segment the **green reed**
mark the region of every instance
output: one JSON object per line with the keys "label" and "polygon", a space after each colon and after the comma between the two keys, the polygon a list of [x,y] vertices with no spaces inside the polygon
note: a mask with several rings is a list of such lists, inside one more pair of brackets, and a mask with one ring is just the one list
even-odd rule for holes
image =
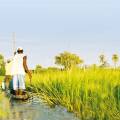
{"label": "green reed", "polygon": [[74,112],[80,119],[85,120],[115,120],[120,119],[120,70],[107,69],[103,69],[98,68],[94,69],[88,69],[86,70],[76,69],[69,71],[47,71],[43,73],[35,74],[33,74],[32,82],[31,86],[27,80],[27,89],[37,93],[38,94],[39,94],[44,101],[51,106],[60,105],[66,107],[69,112]]}

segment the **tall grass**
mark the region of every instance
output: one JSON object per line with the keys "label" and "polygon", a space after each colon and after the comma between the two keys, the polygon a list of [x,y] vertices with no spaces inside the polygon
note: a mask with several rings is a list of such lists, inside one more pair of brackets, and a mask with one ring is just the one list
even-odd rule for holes
{"label": "tall grass", "polygon": [[[0,120],[1,120],[7,117],[9,109],[9,100],[8,102],[7,97],[6,99],[4,93],[2,93],[1,87],[0,90]],[[4,76],[0,76],[0,88],[1,86],[2,80],[4,80]]]}
{"label": "tall grass", "polygon": [[55,71],[57,72],[48,71],[44,73],[38,74],[33,74],[32,85],[30,85],[27,80],[27,89],[37,93],[43,98],[45,102],[52,106],[57,105],[61,105],[65,107],[66,107],[69,112],[73,112],[82,120],[120,120],[120,72],[119,70],[105,69],[89,69],[85,70],[75,69],[71,71]]}
{"label": "tall grass", "polygon": [[4,78],[4,76],[0,76],[0,86],[2,82],[2,81]]}

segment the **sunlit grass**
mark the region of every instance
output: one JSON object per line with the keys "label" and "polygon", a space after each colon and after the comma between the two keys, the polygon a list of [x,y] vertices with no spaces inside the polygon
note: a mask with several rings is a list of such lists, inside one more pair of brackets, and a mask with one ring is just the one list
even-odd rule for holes
{"label": "sunlit grass", "polygon": [[4,76],[0,76],[0,86],[1,84],[1,83],[4,78]]}
{"label": "sunlit grass", "polygon": [[119,70],[103,69],[89,69],[85,71],[76,69],[78,70],[68,71],[69,72],[63,71],[58,71],[54,72],[50,71],[44,73],[38,74],[33,74],[32,85],[31,85],[27,82],[28,89],[33,91],[36,92],[42,96],[42,97],[46,102],[47,103],[52,106],[56,105],[60,105],[65,106],[68,110],[68,111],[76,113],[80,118],[84,120],[88,119],[103,120],[109,120],[113,119],[118,120],[120,119],[120,72]]}
{"label": "sunlit grass", "polygon": [[[5,96],[1,89],[0,90],[0,120],[1,120],[7,117],[9,109],[9,101],[7,99],[9,98],[5,98]],[[0,76],[0,86],[1,88],[1,84],[4,79],[4,76]]]}
{"label": "sunlit grass", "polygon": [[[38,74],[33,74],[32,83],[32,85],[30,85],[28,80],[26,81],[27,85],[27,89],[32,90],[30,91],[35,92],[40,95],[43,100],[48,104],[53,107],[56,105],[61,105],[65,107],[66,107],[69,112],[73,112],[83,120],[87,120],[85,119],[92,120],[119,120],[120,118],[120,70],[104,69],[100,69],[96,68],[98,69],[89,69],[85,70],[75,69],[71,71],[58,71],[54,72],[52,71],[48,71]],[[5,111],[0,108],[0,117],[6,116]],[[3,101],[1,95],[0,97],[0,102],[2,105],[1,101]],[[0,81],[1,81],[5,78],[4,77],[0,77]]]}
{"label": "sunlit grass", "polygon": [[10,106],[9,103],[8,98],[5,98],[4,93],[0,93],[0,120],[5,119],[3,118],[7,118],[8,114],[10,112],[9,109],[10,111],[9,106]]}

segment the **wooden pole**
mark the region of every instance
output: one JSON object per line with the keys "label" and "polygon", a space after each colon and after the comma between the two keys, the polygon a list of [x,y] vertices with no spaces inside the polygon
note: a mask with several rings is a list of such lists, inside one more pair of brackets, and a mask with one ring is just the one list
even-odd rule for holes
{"label": "wooden pole", "polygon": [[13,32],[12,37],[13,44],[12,47],[13,55],[15,53],[16,49],[16,34],[17,33]]}

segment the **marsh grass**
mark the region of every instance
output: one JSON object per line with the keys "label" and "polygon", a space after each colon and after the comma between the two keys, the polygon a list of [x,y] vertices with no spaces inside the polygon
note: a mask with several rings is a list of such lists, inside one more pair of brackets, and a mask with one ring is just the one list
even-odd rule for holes
{"label": "marsh grass", "polygon": [[4,76],[0,76],[0,86],[2,82],[2,81],[4,78]]}
{"label": "marsh grass", "polygon": [[48,71],[38,74],[33,74],[32,84],[31,86],[27,80],[27,89],[28,89],[39,94],[44,101],[51,106],[60,105],[66,107],[69,112],[74,112],[80,119],[85,120],[119,120],[120,118],[120,70],[106,69],[101,69],[98,68],[94,69],[88,69],[84,71],[85,70],[76,69],[69,71],[55,71],[57,72]]}
{"label": "marsh grass", "polygon": [[[8,98],[7,99],[1,89],[0,87],[0,120],[7,118],[9,110],[9,105],[10,107],[9,103]],[[4,79],[4,76],[0,76],[0,86],[1,88],[1,84]]]}

